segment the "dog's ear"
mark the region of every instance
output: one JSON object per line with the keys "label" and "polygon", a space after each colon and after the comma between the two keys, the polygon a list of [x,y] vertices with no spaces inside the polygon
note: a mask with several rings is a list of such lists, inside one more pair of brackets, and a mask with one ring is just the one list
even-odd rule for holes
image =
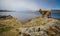
{"label": "dog's ear", "polygon": [[40,10],[41,10],[41,9],[40,8]]}
{"label": "dog's ear", "polygon": [[40,8],[39,13],[41,10]]}

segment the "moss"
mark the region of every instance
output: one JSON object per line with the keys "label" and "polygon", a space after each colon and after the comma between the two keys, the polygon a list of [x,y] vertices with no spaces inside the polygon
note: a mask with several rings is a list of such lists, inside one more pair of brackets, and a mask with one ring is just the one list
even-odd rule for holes
{"label": "moss", "polygon": [[[16,19],[13,17],[7,16],[6,19],[0,19],[0,33],[9,32],[9,31],[14,29],[20,27],[21,23],[22,22],[20,22]],[[2,16],[2,18],[3,18],[3,17]]]}
{"label": "moss", "polygon": [[7,26],[3,26],[5,27],[0,27],[0,32],[6,32],[11,30],[12,29],[14,28]]}
{"label": "moss", "polygon": [[37,25],[43,25],[47,23],[48,22],[43,21],[39,21],[39,20],[35,22]]}

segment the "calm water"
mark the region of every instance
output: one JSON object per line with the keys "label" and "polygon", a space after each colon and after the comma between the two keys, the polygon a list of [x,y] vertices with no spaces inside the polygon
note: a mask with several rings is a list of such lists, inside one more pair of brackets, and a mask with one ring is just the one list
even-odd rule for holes
{"label": "calm water", "polygon": [[[33,18],[40,16],[42,15],[38,12],[0,12],[0,15],[10,15],[16,18],[21,21],[26,21]],[[51,17],[55,18],[60,19],[60,12],[57,12],[53,13],[52,11],[51,16]]]}

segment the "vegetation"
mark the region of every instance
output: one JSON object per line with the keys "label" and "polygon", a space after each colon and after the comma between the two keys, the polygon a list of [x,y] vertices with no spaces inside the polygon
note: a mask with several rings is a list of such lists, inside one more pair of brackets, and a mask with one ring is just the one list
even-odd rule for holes
{"label": "vegetation", "polygon": [[14,28],[7,26],[3,26],[1,27],[0,28],[0,32],[6,32],[11,30],[12,29]]}
{"label": "vegetation", "polygon": [[[9,16],[0,16],[0,36],[20,36],[21,34],[25,36],[27,36],[27,35],[30,36],[30,34],[33,34],[31,36],[34,35],[34,36],[46,36],[45,34],[47,34],[47,35],[51,36],[53,32],[54,33],[56,29],[53,29],[54,26],[56,28],[55,26],[56,26],[57,23],[57,26],[60,26],[60,22],[59,22],[60,20],[58,21],[56,19],[53,19],[53,18],[46,18],[45,16],[43,19],[42,17],[39,17],[29,20],[28,22],[23,24],[19,21],[11,16],[9,15]],[[41,32],[44,32],[41,34]],[[47,29],[48,27],[49,29]],[[45,30],[46,28],[47,30]],[[54,36],[55,34],[53,34]],[[42,27],[41,27],[42,24]],[[53,24],[51,25],[51,24]],[[25,31],[27,31],[25,32]],[[22,33],[22,32],[24,32]],[[26,33],[26,32],[28,32]],[[42,35],[42,34],[44,34]],[[52,25],[53,25],[53,26]],[[52,30],[53,29],[53,30]],[[51,32],[50,32],[51,31]],[[59,31],[58,31],[59,32]],[[31,33],[30,33],[31,32]]]}
{"label": "vegetation", "polygon": [[[36,17],[38,18],[35,18],[25,24],[21,27],[19,29],[21,35],[20,36],[22,35],[25,36],[29,35],[32,36],[59,36],[60,34],[60,23],[57,19],[49,18],[43,17],[45,18],[40,17]],[[22,33],[23,34],[21,34],[21,33]]]}
{"label": "vegetation", "polygon": [[30,21],[26,23],[24,23],[26,24],[22,26],[24,27],[30,27],[37,26],[44,25],[50,22],[52,20],[46,20],[49,18],[44,18],[39,17],[35,18]]}
{"label": "vegetation", "polygon": [[17,21],[16,19],[9,15],[10,16],[0,16],[0,32],[4,32],[9,31],[15,28],[18,28],[20,26],[21,22]]}

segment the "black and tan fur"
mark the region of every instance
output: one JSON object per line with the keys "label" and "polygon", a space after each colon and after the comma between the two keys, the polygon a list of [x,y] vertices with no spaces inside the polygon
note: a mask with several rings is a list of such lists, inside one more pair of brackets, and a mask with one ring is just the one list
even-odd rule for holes
{"label": "black and tan fur", "polygon": [[51,12],[48,10],[42,10],[40,9],[39,11],[42,15],[43,18],[45,15],[49,18],[51,17]]}

